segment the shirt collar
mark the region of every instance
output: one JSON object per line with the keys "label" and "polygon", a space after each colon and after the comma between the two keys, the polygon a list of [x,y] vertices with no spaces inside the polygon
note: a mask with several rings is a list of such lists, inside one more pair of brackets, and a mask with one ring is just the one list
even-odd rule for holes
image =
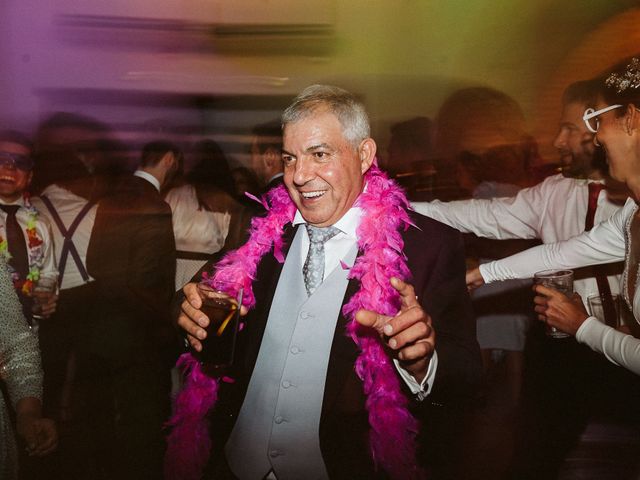
{"label": "shirt collar", "polygon": [[153,185],[158,192],[160,192],[160,183],[157,178],[147,172],[140,170],[136,170],[133,175],[141,178],[147,181]]}
{"label": "shirt collar", "polygon": [[276,179],[283,176],[284,174],[281,172],[274,175],[268,180],[267,184],[269,184]]}
{"label": "shirt collar", "polygon": [[26,203],[23,195],[21,195],[18,199],[12,202],[5,202],[0,200],[0,204],[7,205],[18,205],[21,207],[25,207],[26,205]]}
{"label": "shirt collar", "polygon": [[[357,239],[357,235],[356,232],[362,216],[362,209],[359,207],[352,207],[333,225],[350,238]],[[294,226],[307,223],[302,216],[298,209],[292,222]]]}

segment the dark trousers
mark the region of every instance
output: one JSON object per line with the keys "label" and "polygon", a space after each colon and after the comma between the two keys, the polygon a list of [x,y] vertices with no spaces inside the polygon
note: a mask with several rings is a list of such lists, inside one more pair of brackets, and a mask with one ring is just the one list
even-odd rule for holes
{"label": "dark trousers", "polygon": [[529,334],[525,351],[525,361],[521,408],[516,429],[516,442],[509,477],[513,479],[534,479],[539,480],[556,478],[566,456],[577,444],[589,421],[596,418],[609,422],[619,422],[638,425],[637,403],[640,392],[640,378],[628,371],[609,362],[604,356],[577,342],[574,338],[558,339],[548,338],[544,333],[544,324],[536,322]]}
{"label": "dark trousers", "polygon": [[128,479],[149,480],[163,479],[162,471],[165,448],[163,425],[170,415],[170,372],[158,362],[144,362],[115,368],[107,361],[84,353],[78,356],[78,395],[84,399],[82,413],[86,427],[83,433],[90,446],[88,466],[94,471],[95,478],[124,480]]}

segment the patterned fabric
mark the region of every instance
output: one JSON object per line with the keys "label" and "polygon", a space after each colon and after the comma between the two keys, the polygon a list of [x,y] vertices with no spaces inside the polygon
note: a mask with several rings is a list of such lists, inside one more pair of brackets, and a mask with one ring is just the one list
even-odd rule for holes
{"label": "patterned fabric", "polygon": [[20,207],[19,205],[8,205],[0,204],[0,209],[7,213],[6,226],[6,232],[9,252],[11,256],[9,263],[20,276],[22,279],[26,278],[29,271],[28,256],[26,242],[24,235],[16,217],[17,212]]}
{"label": "patterned fabric", "polygon": [[[41,398],[42,392],[42,374],[37,339],[28,327],[22,313],[21,307],[11,281],[5,261],[0,256],[0,378],[5,384],[14,407],[20,399],[27,397]],[[12,480],[17,478],[17,455],[15,438],[7,407],[4,402],[4,398],[0,394],[0,480]]]}
{"label": "patterned fabric", "polygon": [[325,257],[324,244],[341,231],[333,226],[323,228],[305,224],[309,236],[310,244],[308,253],[303,268],[303,272],[305,287],[310,297],[322,283],[324,276]]}

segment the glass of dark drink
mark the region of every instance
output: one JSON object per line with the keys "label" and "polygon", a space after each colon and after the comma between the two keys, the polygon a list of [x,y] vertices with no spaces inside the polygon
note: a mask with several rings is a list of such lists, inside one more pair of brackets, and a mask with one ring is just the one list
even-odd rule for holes
{"label": "glass of dark drink", "polygon": [[240,285],[232,282],[223,282],[217,281],[212,283],[208,282],[202,282],[198,284],[198,291],[202,299],[201,311],[208,317],[210,322],[206,329],[207,337],[201,341],[203,349],[198,356],[205,373],[214,376],[222,375],[233,363],[236,339],[239,325],[240,309],[242,302],[243,289]]}

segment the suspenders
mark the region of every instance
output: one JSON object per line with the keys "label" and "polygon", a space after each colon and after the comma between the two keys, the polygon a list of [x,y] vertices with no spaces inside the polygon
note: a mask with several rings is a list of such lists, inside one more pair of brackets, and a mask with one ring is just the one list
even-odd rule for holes
{"label": "suspenders", "polygon": [[80,211],[67,230],[62,221],[60,216],[51,202],[46,195],[41,195],[41,199],[49,211],[64,239],[64,241],[58,266],[60,271],[59,280],[59,284],[62,284],[63,278],[68,257],[70,253],[85,283],[89,280],[89,275],[72,240],[73,235],[82,220],[95,203],[94,201],[89,201]]}

